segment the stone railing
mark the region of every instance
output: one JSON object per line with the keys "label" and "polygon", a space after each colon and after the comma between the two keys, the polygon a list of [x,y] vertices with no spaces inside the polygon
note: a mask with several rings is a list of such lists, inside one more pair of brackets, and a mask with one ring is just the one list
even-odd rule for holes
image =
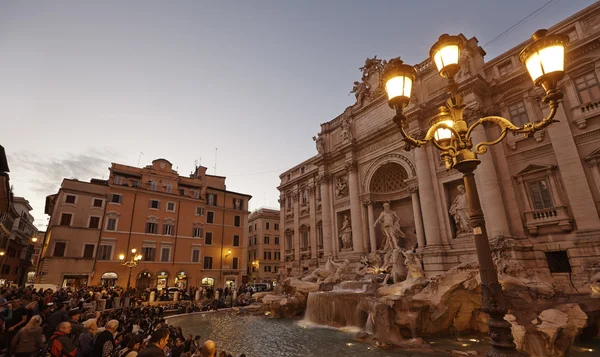
{"label": "stone railing", "polygon": [[525,212],[526,224],[528,232],[532,235],[537,235],[540,228],[548,226],[557,226],[562,232],[570,232],[572,229],[572,219],[569,215],[566,206],[555,207]]}
{"label": "stone railing", "polygon": [[600,101],[593,101],[576,107],[572,109],[574,119],[573,121],[579,129],[584,129],[587,125],[587,120],[600,114]]}
{"label": "stone railing", "polygon": [[304,253],[308,253],[310,252],[310,248],[312,247],[309,246],[304,246],[306,247],[301,247],[300,250],[301,254]]}
{"label": "stone railing", "polygon": [[286,257],[289,256],[294,256],[295,252],[295,250],[293,249],[287,249],[286,251],[285,249],[285,253]]}

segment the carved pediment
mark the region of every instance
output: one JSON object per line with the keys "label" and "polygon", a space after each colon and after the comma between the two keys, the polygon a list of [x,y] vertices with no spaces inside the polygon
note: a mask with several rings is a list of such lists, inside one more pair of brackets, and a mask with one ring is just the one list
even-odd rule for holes
{"label": "carved pediment", "polygon": [[515,177],[520,177],[528,175],[545,171],[553,170],[557,167],[556,166],[550,165],[541,165],[531,164],[527,166],[527,167],[516,174]]}
{"label": "carved pediment", "polygon": [[595,150],[585,157],[585,161],[591,161],[600,159],[600,148],[596,149]]}

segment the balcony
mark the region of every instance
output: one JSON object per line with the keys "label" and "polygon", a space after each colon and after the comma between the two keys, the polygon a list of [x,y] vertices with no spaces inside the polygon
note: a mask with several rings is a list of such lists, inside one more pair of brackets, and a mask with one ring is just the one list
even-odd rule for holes
{"label": "balcony", "polygon": [[285,250],[285,260],[286,260],[290,261],[295,259],[295,250],[293,249],[287,249],[289,250]]}
{"label": "balcony", "polygon": [[571,232],[573,228],[572,223],[572,219],[569,215],[566,206],[559,206],[550,208],[525,212],[526,227],[530,235],[538,235],[540,229],[552,228],[552,226],[556,226],[563,232]]}
{"label": "balcony", "polygon": [[573,121],[579,129],[583,129],[587,127],[587,121],[590,119],[600,115],[600,101],[593,101],[576,107],[572,109],[574,119]]}

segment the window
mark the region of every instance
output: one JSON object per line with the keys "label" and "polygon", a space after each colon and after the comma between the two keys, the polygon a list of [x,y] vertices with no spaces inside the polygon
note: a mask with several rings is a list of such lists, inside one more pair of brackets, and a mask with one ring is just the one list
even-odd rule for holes
{"label": "window", "polygon": [[123,185],[123,177],[118,176],[114,176],[113,181],[114,184],[117,185]]}
{"label": "window", "polygon": [[19,266],[15,266],[14,270],[14,274],[18,274],[19,272]]}
{"label": "window", "polygon": [[205,244],[207,245],[211,245],[212,243],[212,232],[207,232],[205,236]]}
{"label": "window", "polygon": [[142,250],[142,259],[145,261],[154,261],[155,257],[155,250],[157,250],[153,247],[143,247]]}
{"label": "window", "polygon": [[533,205],[535,210],[550,208],[554,207],[547,182],[544,178],[544,180],[533,181],[528,183],[531,197]]}
{"label": "window", "polygon": [[289,209],[290,211],[292,207],[292,203],[291,198],[289,195],[286,199],[286,203],[288,211]]}
{"label": "window", "polygon": [[593,101],[600,100],[600,85],[594,71],[592,71],[574,79],[575,85],[577,89],[581,103],[581,104],[585,104],[589,103]]}
{"label": "window", "polygon": [[288,234],[287,236],[286,234],[286,244],[285,248],[288,249],[293,249],[293,236],[292,234]]}
{"label": "window", "polygon": [[500,65],[498,65],[498,69],[500,76],[504,76],[512,72],[513,68],[512,61],[508,61]]}
{"label": "window", "polygon": [[198,216],[204,216],[204,208],[199,206],[196,207],[196,211],[195,215]]}
{"label": "window", "polygon": [[302,231],[302,247],[308,247],[309,245],[309,238],[308,231],[304,231],[303,233]]}
{"label": "window", "polygon": [[55,244],[53,254],[52,256],[55,257],[63,257],[65,256],[66,248],[66,242],[55,242]]}
{"label": "window", "polygon": [[305,169],[304,165],[302,168],[301,166],[300,173],[303,174],[304,174],[305,170]]}
{"label": "window", "polygon": [[171,183],[167,183],[165,186],[165,192],[168,193],[172,193],[172,185]]}
{"label": "window", "polygon": [[196,238],[201,238],[203,235],[203,228],[201,227],[194,227],[192,236]]}
{"label": "window", "polygon": [[205,256],[204,259],[204,269],[212,269],[212,257],[208,256]]}
{"label": "window", "polygon": [[161,262],[169,262],[170,260],[170,255],[171,249],[167,247],[162,247],[161,250]]}
{"label": "window", "polygon": [[243,208],[243,199],[233,198],[233,205],[234,209],[238,210],[242,210]]}
{"label": "window", "polygon": [[279,245],[280,244],[279,241],[279,236],[275,236],[274,239],[274,243],[275,245]]}
{"label": "window", "polygon": [[199,263],[200,261],[200,250],[198,249],[193,249],[192,252],[192,257],[191,262],[195,263]]}
{"label": "window", "polygon": [[237,215],[235,216],[234,217],[234,226],[239,227],[240,227],[241,223],[241,217]]}
{"label": "window", "polygon": [[307,191],[308,190],[304,189],[302,191],[302,203],[304,203],[304,204],[308,202],[308,196]]}
{"label": "window", "polygon": [[156,182],[152,181],[149,181],[149,187],[151,191],[156,191],[157,185],[156,186]]}
{"label": "window", "polygon": [[175,212],[175,203],[173,202],[167,202],[167,206],[166,211],[171,212]]}
{"label": "window", "polygon": [[158,223],[151,222],[147,222],[146,227],[146,233],[153,234],[157,234],[158,232]]}
{"label": "window", "polygon": [[2,274],[9,274],[10,272],[10,266],[5,264],[2,267]]}
{"label": "window", "polygon": [[93,207],[100,208],[104,207],[103,206],[103,200],[101,199],[93,199]]}
{"label": "window", "polygon": [[277,273],[278,273],[278,266],[274,266],[274,272]]}
{"label": "window", "polygon": [[160,201],[158,200],[150,200],[149,203],[149,208],[154,209],[159,209],[160,207]]}
{"label": "window", "polygon": [[264,236],[264,244],[270,244],[269,241],[270,241],[270,237],[268,236]]}
{"label": "window", "polygon": [[199,192],[200,191],[192,191],[192,194],[193,198],[199,199],[198,198],[200,197]]}
{"label": "window", "polygon": [[255,250],[253,253],[253,260],[256,260],[257,254],[257,253]]}
{"label": "window", "polygon": [[207,196],[207,204],[209,205],[216,206],[216,195],[211,193],[207,193],[206,198]]}
{"label": "window", "polygon": [[233,257],[232,260],[232,269],[238,269],[238,259],[237,257]]}
{"label": "window", "polygon": [[93,244],[85,244],[84,247],[83,254],[83,258],[93,258],[94,251],[95,245]]}
{"label": "window", "polygon": [[183,196],[184,194],[185,196],[185,189],[179,189],[179,195]]}
{"label": "window", "polygon": [[139,180],[132,180],[132,186],[135,187],[141,187],[141,181]]}
{"label": "window", "polygon": [[106,230],[109,231],[116,231],[117,227],[117,219],[115,218],[108,218],[106,226]]}
{"label": "window", "polygon": [[253,226],[251,225],[249,225],[249,233],[252,233],[253,229]]}
{"label": "window", "polygon": [[549,268],[551,273],[571,273],[571,268],[568,256],[566,251],[558,251],[556,252],[545,252],[546,257]]}
{"label": "window", "polygon": [[169,223],[165,223],[164,225],[163,223],[163,235],[170,235],[170,236],[174,235],[174,224]]}
{"label": "window", "polygon": [[60,223],[61,226],[71,226],[72,214],[70,213],[62,213]]}
{"label": "window", "polygon": [[274,260],[280,260],[280,252],[274,252]]}
{"label": "window", "polygon": [[321,247],[322,249],[323,245],[323,229],[322,224],[321,224],[317,226],[317,245]]}
{"label": "window", "polygon": [[233,238],[233,246],[234,246],[238,247],[239,245],[240,238],[239,235],[234,235]]}
{"label": "window", "polygon": [[66,195],[65,202],[65,203],[70,204],[75,204],[76,200],[76,196],[72,195]]}
{"label": "window", "polygon": [[100,217],[95,216],[91,216],[89,222],[88,228],[94,229],[98,229],[100,225]]}
{"label": "window", "polygon": [[270,228],[270,223],[268,222],[266,222],[266,230],[269,230]]}
{"label": "window", "polygon": [[266,252],[263,253],[264,257],[263,255],[264,260],[270,260],[271,258],[271,252],[264,251]]}
{"label": "window", "polygon": [[258,244],[257,243],[257,236],[254,236],[253,240],[254,238],[254,245]]}
{"label": "window", "polygon": [[524,103],[525,102],[521,101],[519,102],[508,106],[509,116],[512,123],[518,126],[522,126],[529,122],[529,121],[525,107]]}
{"label": "window", "polygon": [[207,223],[212,223],[210,224],[214,223],[214,212],[208,211],[207,214]]}
{"label": "window", "polygon": [[266,266],[265,264],[264,268],[264,272],[271,272],[271,266]]}
{"label": "window", "polygon": [[274,225],[274,230],[278,231],[279,229],[279,225],[280,224],[276,223]]}
{"label": "window", "polygon": [[113,246],[111,245],[100,245],[98,253],[98,260],[111,260],[112,258],[112,250]]}
{"label": "window", "polygon": [[109,198],[110,202],[110,203],[117,204],[121,204],[122,202],[122,195],[120,194],[110,194]]}

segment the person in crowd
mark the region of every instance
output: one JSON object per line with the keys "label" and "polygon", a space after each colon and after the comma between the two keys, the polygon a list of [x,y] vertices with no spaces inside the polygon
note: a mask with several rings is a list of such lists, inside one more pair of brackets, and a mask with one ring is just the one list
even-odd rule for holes
{"label": "person in crowd", "polygon": [[77,308],[73,309],[68,312],[69,319],[68,317],[68,322],[70,322],[72,329],[72,335],[74,341],[80,333],[84,331],[84,330],[83,326],[79,323],[81,316],[81,312],[82,311]]}
{"label": "person in crowd", "polygon": [[87,357],[91,356],[93,350],[94,344],[94,338],[97,331],[97,327],[96,318],[85,320],[82,326],[84,330],[79,335],[76,339],[75,343],[78,350],[78,357]]}
{"label": "person in crowd", "polygon": [[77,354],[77,349],[69,337],[69,335],[71,332],[71,327],[70,323],[65,321],[58,324],[56,332],[51,336],[51,342],[50,353],[52,357],[75,357]]}
{"label": "person in crowd", "polygon": [[120,352],[118,357],[136,357],[139,353],[140,350],[142,346],[143,340],[141,336],[137,335],[132,335],[128,340],[127,346],[123,349]]}
{"label": "person in crowd", "polygon": [[64,304],[60,304],[58,309],[53,313],[52,313],[48,319],[48,326],[50,331],[54,332],[59,324],[62,322],[68,321],[69,317],[67,309],[67,304],[62,303]]}
{"label": "person in crowd", "polygon": [[195,336],[190,349],[190,353],[193,355],[197,352],[199,352],[201,347],[201,336],[199,335],[197,335]]}
{"label": "person in crowd", "polygon": [[184,343],[184,352],[190,352],[192,344],[193,344],[193,336],[190,334],[188,334],[186,339]]}
{"label": "person in crowd", "polygon": [[216,357],[216,346],[215,342],[211,340],[207,340],[202,346],[201,351],[201,356],[204,357]]}
{"label": "person in crowd", "polygon": [[184,346],[185,348],[184,342],[181,338],[177,337],[175,340],[175,342],[173,347],[171,350],[171,357],[181,357],[181,355],[184,351]]}
{"label": "person in crowd", "polygon": [[14,337],[11,343],[12,348],[12,352],[8,354],[9,356],[14,353],[14,357],[35,357],[37,352],[45,341],[45,339],[41,325],[42,323],[42,318],[38,315],[34,315],[29,321]]}
{"label": "person in crowd", "polygon": [[138,355],[138,357],[165,357],[164,349],[165,349],[168,343],[169,339],[169,330],[165,328],[160,328],[153,332],[151,336],[147,347],[141,351]]}
{"label": "person in crowd", "polygon": [[115,334],[120,323],[116,320],[111,320],[105,325],[105,330],[97,335],[95,339],[92,353],[92,357],[109,357],[115,347],[114,342],[115,337],[114,334]]}

